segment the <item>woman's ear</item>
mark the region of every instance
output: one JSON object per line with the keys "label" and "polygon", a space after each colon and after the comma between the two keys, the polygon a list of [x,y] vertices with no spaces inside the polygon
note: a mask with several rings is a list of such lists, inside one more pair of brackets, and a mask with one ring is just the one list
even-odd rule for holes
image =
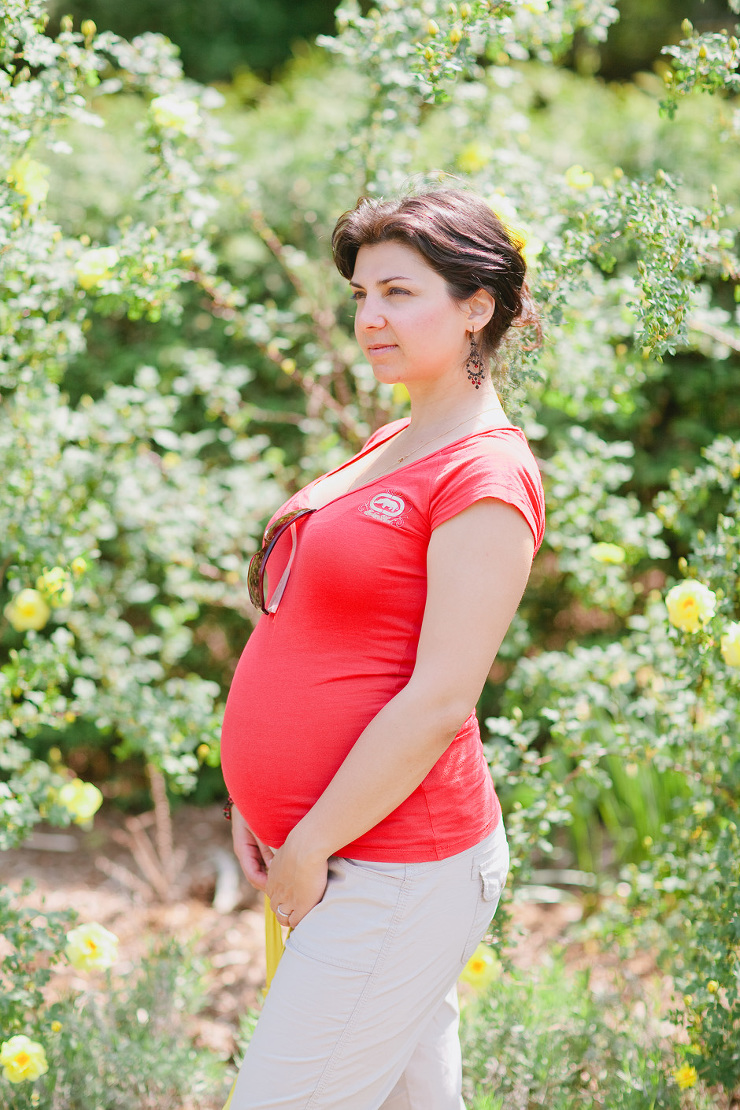
{"label": "woman's ear", "polygon": [[465,302],[467,320],[472,328],[479,332],[488,323],[494,314],[495,306],[495,300],[492,295],[483,289],[479,289],[474,295]]}

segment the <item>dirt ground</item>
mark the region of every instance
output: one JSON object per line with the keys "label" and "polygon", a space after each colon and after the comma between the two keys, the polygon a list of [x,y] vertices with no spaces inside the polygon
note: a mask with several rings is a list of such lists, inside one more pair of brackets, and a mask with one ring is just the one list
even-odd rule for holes
{"label": "dirt ground", "polygon": [[[52,910],[73,907],[83,921],[98,921],[116,934],[120,941],[118,972],[125,972],[158,936],[174,936],[187,943],[195,938],[196,952],[207,960],[207,1006],[196,1022],[197,1041],[226,1059],[233,1051],[239,1018],[256,1000],[264,981],[264,946],[262,901],[236,870],[230,845],[230,828],[218,807],[197,808],[183,805],[174,816],[174,845],[183,852],[169,903],[157,898],[121,838],[125,833],[124,817],[109,810],[96,816],[93,830],[39,828],[24,847],[0,854],[0,879],[18,889],[24,878],[31,878],[37,887],[32,902]],[[562,902],[539,902],[535,891],[533,900],[514,904],[513,915],[520,936],[513,952],[514,962],[525,968],[539,962],[554,941],[567,942],[569,929],[581,918],[581,905],[575,894],[563,894]],[[592,967],[592,987],[609,990],[613,960],[581,943],[570,942],[567,947],[568,963]],[[637,979],[655,977],[655,968],[648,954],[635,962],[630,971]],[[75,973],[69,969],[70,985],[75,985]]]}

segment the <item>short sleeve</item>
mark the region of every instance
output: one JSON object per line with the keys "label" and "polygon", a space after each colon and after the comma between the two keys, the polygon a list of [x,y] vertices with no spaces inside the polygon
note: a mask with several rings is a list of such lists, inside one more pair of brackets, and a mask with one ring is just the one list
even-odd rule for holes
{"label": "short sleeve", "polygon": [[541,545],[544,533],[545,516],[544,493],[539,468],[523,435],[517,428],[496,430],[488,434],[472,437],[454,451],[445,455],[432,481],[429,504],[430,522],[432,530],[480,499],[493,498],[511,505],[523,515],[533,534],[536,552]]}

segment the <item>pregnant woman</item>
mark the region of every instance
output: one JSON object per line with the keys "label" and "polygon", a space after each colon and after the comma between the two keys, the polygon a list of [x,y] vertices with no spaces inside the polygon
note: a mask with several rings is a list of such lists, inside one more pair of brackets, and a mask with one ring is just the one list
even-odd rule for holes
{"label": "pregnant woman", "polygon": [[362,200],[338,221],[333,237],[334,258],[356,301],[355,336],[378,381],[407,386],[412,416],[379,428],[354,458],[310,483],[276,511],[250,569],[250,593],[263,613],[241,657],[227,701],[221,758],[232,807],[235,850],[249,882],[265,892],[279,921],[292,929],[232,1094],[231,1110],[462,1110],[456,980],[487,930],[506,878],[509,856],[500,808],[482,748],[474,706],[520,600],[544,530],[544,504],[540,475],[524,436],[506,417],[487,370],[509,327],[533,321],[522,253],[485,202],[466,191],[438,190],[387,200]]}

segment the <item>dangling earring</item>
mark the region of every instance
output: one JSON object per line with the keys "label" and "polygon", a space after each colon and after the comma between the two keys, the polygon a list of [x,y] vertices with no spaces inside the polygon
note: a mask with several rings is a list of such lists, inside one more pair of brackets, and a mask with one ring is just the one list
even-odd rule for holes
{"label": "dangling earring", "polygon": [[469,380],[473,383],[475,388],[478,389],[485,378],[485,372],[481,350],[476,342],[474,329],[471,334],[470,349],[468,357],[466,361],[465,366]]}

